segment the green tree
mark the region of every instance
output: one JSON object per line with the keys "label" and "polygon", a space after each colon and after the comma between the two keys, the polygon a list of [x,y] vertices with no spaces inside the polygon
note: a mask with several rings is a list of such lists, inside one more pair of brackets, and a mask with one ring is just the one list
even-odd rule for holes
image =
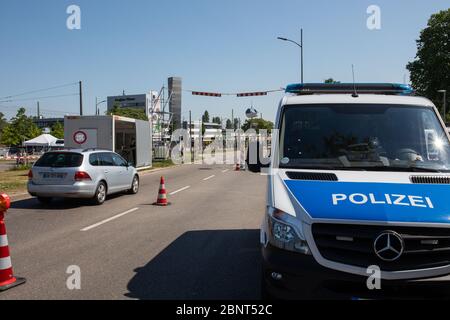
{"label": "green tree", "polygon": [[135,119],[148,121],[148,118],[146,114],[145,115],[145,110],[136,108],[120,108],[119,106],[115,105],[111,111],[107,112],[108,115],[114,115],[131,118]]}
{"label": "green tree", "polygon": [[233,129],[233,124],[231,120],[229,119],[227,119],[226,124],[226,129]]}
{"label": "green tree", "polygon": [[410,72],[411,83],[414,88],[419,94],[427,97],[433,101],[437,106],[442,106],[442,95],[436,91],[443,89],[449,90],[450,86],[450,9],[447,9],[431,16],[425,29],[421,31],[420,37],[417,41],[417,54],[414,61],[408,63],[407,68]]}
{"label": "green tree", "polygon": [[2,131],[1,142],[2,143],[9,146],[21,146],[24,141],[32,139],[40,135],[42,132],[34,123],[32,117],[27,117],[25,108],[20,108],[17,113],[15,117],[11,119],[11,122],[4,127]]}
{"label": "green tree", "polygon": [[1,140],[2,132],[5,127],[6,127],[8,123],[3,113],[0,112],[0,142]]}
{"label": "green tree", "polygon": [[259,134],[259,131],[264,129],[269,131],[267,132],[271,134],[271,130],[275,127],[274,126],[273,122],[259,118],[254,118],[256,119],[247,119],[242,128],[245,132],[246,131],[250,129],[255,129]]}
{"label": "green tree", "polygon": [[217,124],[221,124],[222,122],[220,117],[213,117],[212,122]]}
{"label": "green tree", "polygon": [[236,118],[234,120],[234,126],[235,130],[241,129],[239,127],[239,120],[240,119]]}
{"label": "green tree", "polygon": [[51,135],[59,139],[64,139],[64,127],[62,123],[58,121],[52,126],[51,131]]}
{"label": "green tree", "polygon": [[210,121],[210,116],[208,111],[206,110],[203,115],[202,118],[202,122],[205,123],[209,123]]}

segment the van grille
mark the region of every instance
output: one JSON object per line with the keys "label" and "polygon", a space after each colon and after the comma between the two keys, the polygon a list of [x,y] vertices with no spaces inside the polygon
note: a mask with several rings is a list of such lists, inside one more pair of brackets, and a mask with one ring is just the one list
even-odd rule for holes
{"label": "van grille", "polygon": [[450,184],[450,177],[448,176],[412,176],[411,178],[411,182],[415,184]]}
{"label": "van grille", "polygon": [[335,174],[327,173],[307,172],[286,172],[286,175],[291,179],[296,180],[317,181],[332,181],[337,182],[338,180],[337,176]]}
{"label": "van grille", "polygon": [[[366,268],[372,265],[376,265],[385,271],[396,271],[417,270],[445,266],[450,265],[450,228],[397,227],[389,226],[370,226],[350,225],[328,224],[313,224],[312,229],[313,237],[320,254],[327,260],[354,266]],[[391,262],[387,262],[382,260],[375,254],[374,243],[378,236],[385,231],[393,231],[401,235],[405,243],[405,250],[403,254],[397,261]]]}

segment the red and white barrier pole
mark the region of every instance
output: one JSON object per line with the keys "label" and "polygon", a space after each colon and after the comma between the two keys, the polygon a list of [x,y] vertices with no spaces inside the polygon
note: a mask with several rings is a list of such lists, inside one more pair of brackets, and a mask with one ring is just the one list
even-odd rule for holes
{"label": "red and white barrier pole", "polygon": [[13,272],[12,264],[9,249],[8,239],[7,237],[6,228],[4,220],[4,216],[10,207],[10,199],[8,195],[4,194],[0,194],[0,291],[4,291],[25,283],[26,279],[22,278],[18,278],[14,277]]}

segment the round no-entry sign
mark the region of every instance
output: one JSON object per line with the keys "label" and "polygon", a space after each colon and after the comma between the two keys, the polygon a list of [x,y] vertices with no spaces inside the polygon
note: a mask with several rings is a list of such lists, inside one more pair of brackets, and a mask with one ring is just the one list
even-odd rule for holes
{"label": "round no-entry sign", "polygon": [[73,138],[74,142],[81,145],[82,144],[84,144],[87,140],[87,134],[85,132],[81,131],[78,131],[74,133]]}

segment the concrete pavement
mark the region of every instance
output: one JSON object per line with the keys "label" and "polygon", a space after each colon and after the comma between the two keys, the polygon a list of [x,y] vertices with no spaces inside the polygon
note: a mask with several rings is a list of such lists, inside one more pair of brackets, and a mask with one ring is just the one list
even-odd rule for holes
{"label": "concrete pavement", "polygon": [[[68,201],[58,200],[46,207],[42,206],[34,199],[27,199],[13,203],[6,220],[15,275],[28,278],[27,284],[0,294],[0,299],[223,299],[259,299],[259,229],[264,212],[265,178],[259,175],[246,172],[234,172],[231,166],[221,166],[185,165],[142,176],[140,193],[136,196],[124,195],[114,196],[101,207],[93,206],[83,201]],[[165,175],[171,206],[164,208],[155,207],[151,205],[156,199],[160,175]],[[81,290],[68,290],[66,286],[67,268],[72,265],[81,267]]]}

